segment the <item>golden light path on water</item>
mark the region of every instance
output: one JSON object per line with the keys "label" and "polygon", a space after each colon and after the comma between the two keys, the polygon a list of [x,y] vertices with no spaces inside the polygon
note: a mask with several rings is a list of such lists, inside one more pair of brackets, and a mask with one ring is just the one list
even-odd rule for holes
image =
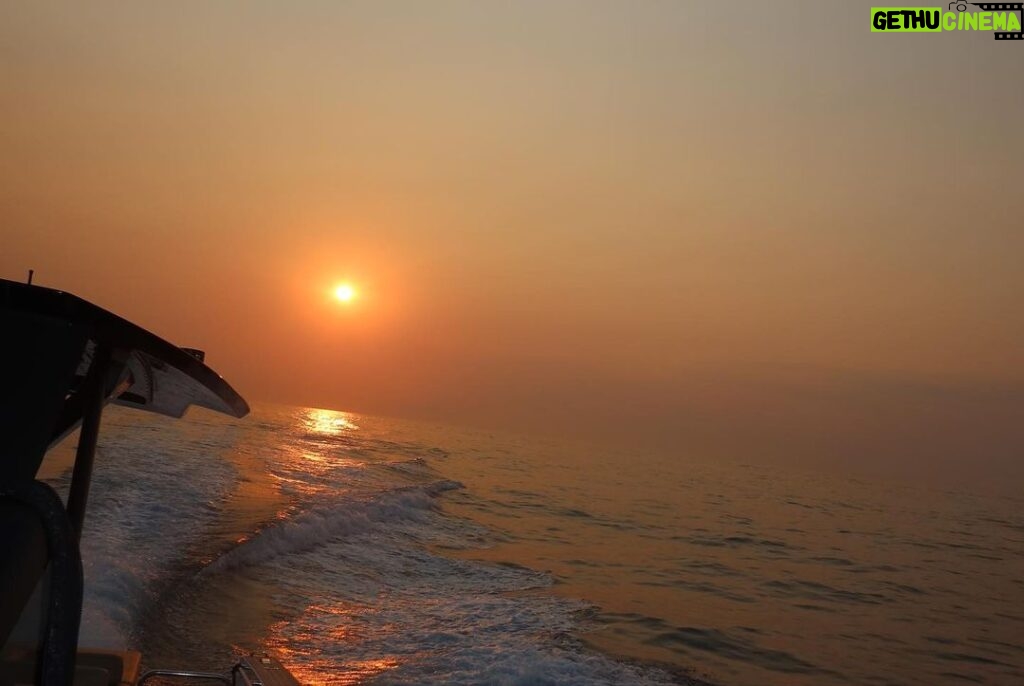
{"label": "golden light path on water", "polygon": [[[316,616],[317,623],[305,622],[305,626],[296,632],[294,625],[296,620],[280,621],[270,627],[270,635],[266,643],[266,649],[275,654],[302,683],[347,685],[360,683],[371,677],[399,666],[400,662],[392,657],[361,660],[346,660],[342,669],[336,660],[322,657],[319,648],[295,648],[296,644],[304,646],[317,646],[324,643],[341,644],[355,640],[350,626],[346,624],[338,625],[327,631],[323,629],[324,619],[329,618],[333,621],[343,621],[352,614],[352,610],[338,605],[314,605],[306,609],[307,613]],[[289,635],[283,634],[286,628],[290,628]]]}
{"label": "golden light path on water", "polygon": [[[330,473],[340,467],[349,466],[357,468],[364,464],[363,460],[345,455],[348,451],[344,440],[345,435],[359,430],[352,414],[333,410],[310,408],[303,411],[298,420],[298,428],[313,440],[303,440],[299,445],[283,450],[277,458],[277,469],[272,477],[281,487],[312,496],[329,486],[311,483],[304,477],[291,478],[286,474],[310,475],[326,479]],[[344,489],[344,484],[331,483],[329,487],[333,495]],[[284,519],[291,513],[289,508],[278,513],[278,519]]]}
{"label": "golden light path on water", "polygon": [[329,436],[338,435],[348,431],[355,431],[360,428],[353,422],[353,415],[343,412],[324,409],[308,409],[305,413],[305,427],[312,432]]}
{"label": "golden light path on water", "polygon": [[[273,654],[303,683],[348,685],[360,683],[371,677],[399,666],[400,661],[393,657],[363,660],[346,660],[342,668],[335,659],[320,656],[322,651],[301,646],[318,646],[326,643],[335,645],[353,642],[359,638],[351,620],[362,611],[358,606],[337,601],[312,603],[296,618],[276,622],[270,626],[262,649]],[[285,452],[282,456],[285,468],[289,461],[296,461],[295,467],[308,474],[325,477],[340,466],[347,465],[358,467],[364,464],[364,460],[346,456],[349,447],[343,440],[346,435],[359,430],[353,414],[328,409],[308,408],[298,418],[299,427],[312,437],[323,439],[324,443],[311,449],[307,441],[303,448]],[[328,489],[334,494],[346,487],[342,484],[313,484],[279,474],[274,477],[289,487],[306,495],[315,495],[323,489]],[[277,520],[288,518],[290,507],[278,513]]]}

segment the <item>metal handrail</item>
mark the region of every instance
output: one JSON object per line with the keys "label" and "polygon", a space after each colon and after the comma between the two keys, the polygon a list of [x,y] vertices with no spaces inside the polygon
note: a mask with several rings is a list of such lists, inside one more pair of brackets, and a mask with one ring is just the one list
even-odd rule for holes
{"label": "metal handrail", "polygon": [[218,681],[229,686],[233,686],[233,680],[222,673],[204,672],[184,670],[158,669],[154,669],[146,672],[137,682],[137,686],[141,686],[147,681],[152,678],[159,677],[166,677],[190,679]]}

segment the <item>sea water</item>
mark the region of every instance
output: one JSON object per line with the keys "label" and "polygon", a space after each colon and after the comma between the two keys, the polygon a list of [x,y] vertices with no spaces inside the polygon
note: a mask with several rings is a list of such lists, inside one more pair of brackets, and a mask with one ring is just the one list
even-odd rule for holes
{"label": "sea water", "polygon": [[[244,652],[276,654],[304,683],[615,684],[709,683],[724,686],[778,685],[1024,683],[1024,501],[788,472],[760,464],[708,464],[680,449],[670,457],[547,442],[323,410],[266,406],[239,422],[198,410],[179,421],[117,408],[107,409],[83,540],[87,589],[81,643],[142,649],[146,666],[222,669]],[[66,491],[69,473],[50,468],[53,485]]]}

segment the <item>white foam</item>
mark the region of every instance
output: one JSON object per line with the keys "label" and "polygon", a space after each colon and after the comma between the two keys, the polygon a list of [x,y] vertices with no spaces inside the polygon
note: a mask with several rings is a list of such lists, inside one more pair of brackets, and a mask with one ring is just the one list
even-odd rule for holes
{"label": "white foam", "polygon": [[305,552],[338,539],[367,533],[385,525],[392,528],[415,522],[422,522],[435,507],[434,498],[437,494],[463,486],[454,481],[441,481],[422,487],[404,487],[380,494],[371,499],[346,501],[315,507],[298,515],[275,522],[217,559],[205,569],[204,574],[234,569],[241,565],[264,563],[282,555]]}
{"label": "white foam", "polygon": [[231,465],[216,455],[231,442],[230,430],[226,435],[217,427],[192,427],[191,444],[183,443],[173,424],[161,421],[141,427],[125,410],[113,409],[106,412],[82,540],[85,591],[80,641],[83,645],[124,648],[138,618],[155,602],[163,585],[190,549],[217,520],[217,505],[233,486],[236,475]]}

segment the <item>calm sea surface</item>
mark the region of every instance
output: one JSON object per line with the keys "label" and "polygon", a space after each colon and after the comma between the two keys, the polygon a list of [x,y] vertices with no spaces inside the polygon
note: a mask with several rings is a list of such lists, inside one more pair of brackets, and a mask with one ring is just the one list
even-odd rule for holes
{"label": "calm sea surface", "polygon": [[[147,666],[225,668],[239,652],[264,651],[276,654],[307,683],[619,684],[711,683],[720,686],[880,684],[1024,684],[1024,499],[993,498],[778,471],[764,466],[711,465],[690,459],[682,445],[675,460],[584,449],[322,410],[262,407],[240,422],[196,410],[180,422],[112,407],[106,414],[84,538],[87,592],[82,642],[142,648]],[[52,480],[66,489],[58,450]]]}

